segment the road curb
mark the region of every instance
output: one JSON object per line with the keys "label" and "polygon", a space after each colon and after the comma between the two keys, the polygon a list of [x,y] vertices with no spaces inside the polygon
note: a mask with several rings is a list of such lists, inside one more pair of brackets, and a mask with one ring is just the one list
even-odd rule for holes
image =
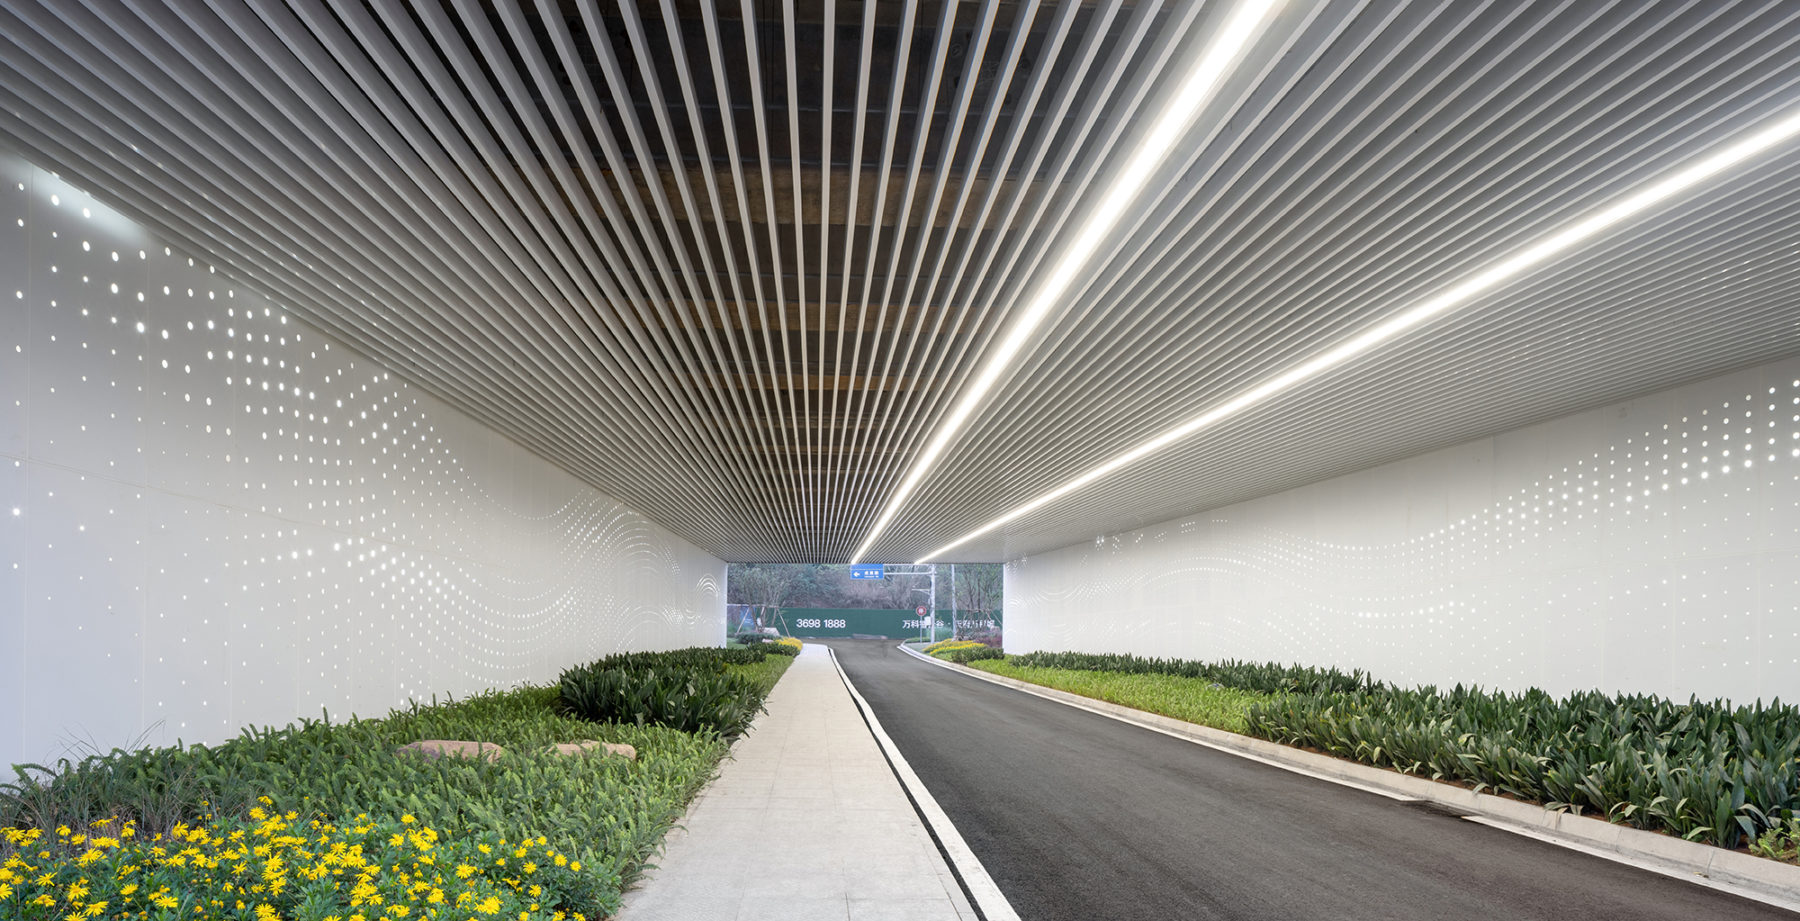
{"label": "road curb", "polygon": [[1020,921],[1020,917],[977,857],[882,726],[873,709],[859,692],[838,659],[835,650],[827,646],[833,667],[887,761],[896,779],[912,803],[923,825],[939,846],[944,859],[963,886],[966,896],[981,921]]}
{"label": "road curb", "polygon": [[1794,911],[1800,911],[1800,867],[1588,817],[1549,810],[1544,807],[1274,743],[980,671],[933,657],[902,645],[906,653],[943,668],[1294,771],[1398,799],[1430,802],[1457,809],[1490,825],[1592,853]]}

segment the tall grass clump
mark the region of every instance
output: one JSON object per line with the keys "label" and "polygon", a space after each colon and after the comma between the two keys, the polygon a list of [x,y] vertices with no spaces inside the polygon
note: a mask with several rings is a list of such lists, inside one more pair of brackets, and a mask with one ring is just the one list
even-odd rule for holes
{"label": "tall grass clump", "polygon": [[1355,690],[1284,696],[1251,709],[1248,734],[1397,770],[1458,782],[1576,812],[1590,811],[1609,819],[1728,847],[1755,840],[1800,814],[1800,709],[1778,702],[1736,706],[1720,700],[1679,703],[1649,695],[1608,695],[1594,690],[1556,698],[1537,688],[1516,694],[1462,686],[1445,691],[1430,686],[1405,690],[1373,685]]}

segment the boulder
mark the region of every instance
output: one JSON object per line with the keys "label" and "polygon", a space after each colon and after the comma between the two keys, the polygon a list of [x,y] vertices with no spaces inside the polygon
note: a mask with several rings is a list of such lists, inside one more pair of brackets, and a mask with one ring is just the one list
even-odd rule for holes
{"label": "boulder", "polygon": [[636,749],[629,744],[604,742],[595,740],[584,740],[576,743],[563,743],[552,746],[553,750],[562,755],[585,755],[597,752],[602,755],[618,755],[632,761],[636,761]]}
{"label": "boulder", "polygon": [[402,746],[398,751],[416,753],[432,760],[443,757],[478,758],[491,762],[497,761],[504,749],[494,744],[475,741],[453,740],[422,740]]}

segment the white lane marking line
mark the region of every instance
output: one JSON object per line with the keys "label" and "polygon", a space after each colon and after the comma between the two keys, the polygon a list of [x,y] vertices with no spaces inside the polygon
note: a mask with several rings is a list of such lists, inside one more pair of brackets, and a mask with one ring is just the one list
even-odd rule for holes
{"label": "white lane marking line", "polygon": [[924,815],[986,921],[1022,921],[996,884],[882,727],[872,708],[856,689],[832,649],[832,662],[845,686],[861,710],[876,740],[888,757],[892,768]]}
{"label": "white lane marking line", "polygon": [[1800,899],[1788,899],[1718,880],[1681,867],[1634,857],[1585,844],[1538,830],[1478,815],[1462,816],[1467,821],[1541,841],[1615,862],[1791,911],[1800,911]]}
{"label": "white lane marking line", "polygon": [[[1745,886],[1717,880],[1688,869],[1585,844],[1575,839],[1553,834],[1528,826],[1484,815],[1467,814],[1459,816],[1464,820],[1658,874],[1791,911],[1800,911],[1800,900],[1788,899]],[[976,669],[959,669],[948,663],[901,645],[901,649],[911,655],[958,673],[1134,725],[1219,751],[1339,785],[1377,794],[1403,803],[1440,802],[1396,793],[1342,778],[1312,771],[1243,751],[1211,743],[1111,712],[1040,692],[1034,685],[1014,686]],[[1442,803],[1459,809],[1468,808],[1459,804]]]}
{"label": "white lane marking line", "polygon": [[1086,711],[1217,751],[1278,768],[1293,773],[1326,781],[1401,802],[1418,802],[1418,798],[1336,776],[1313,771],[1309,769],[1202,739],[1084,703],[1080,700],[1070,700],[1044,693],[1038,687],[1027,684],[1022,687],[1006,683],[979,670],[971,669],[963,671],[950,664],[907,648],[900,647],[913,656],[962,674],[1049,700],[1069,707]]}

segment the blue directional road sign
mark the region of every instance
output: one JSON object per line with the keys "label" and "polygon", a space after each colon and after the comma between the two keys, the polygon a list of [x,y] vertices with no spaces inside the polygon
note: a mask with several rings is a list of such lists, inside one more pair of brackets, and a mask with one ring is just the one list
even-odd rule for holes
{"label": "blue directional road sign", "polygon": [[851,564],[850,569],[850,575],[853,580],[884,580],[884,566],[880,564]]}

